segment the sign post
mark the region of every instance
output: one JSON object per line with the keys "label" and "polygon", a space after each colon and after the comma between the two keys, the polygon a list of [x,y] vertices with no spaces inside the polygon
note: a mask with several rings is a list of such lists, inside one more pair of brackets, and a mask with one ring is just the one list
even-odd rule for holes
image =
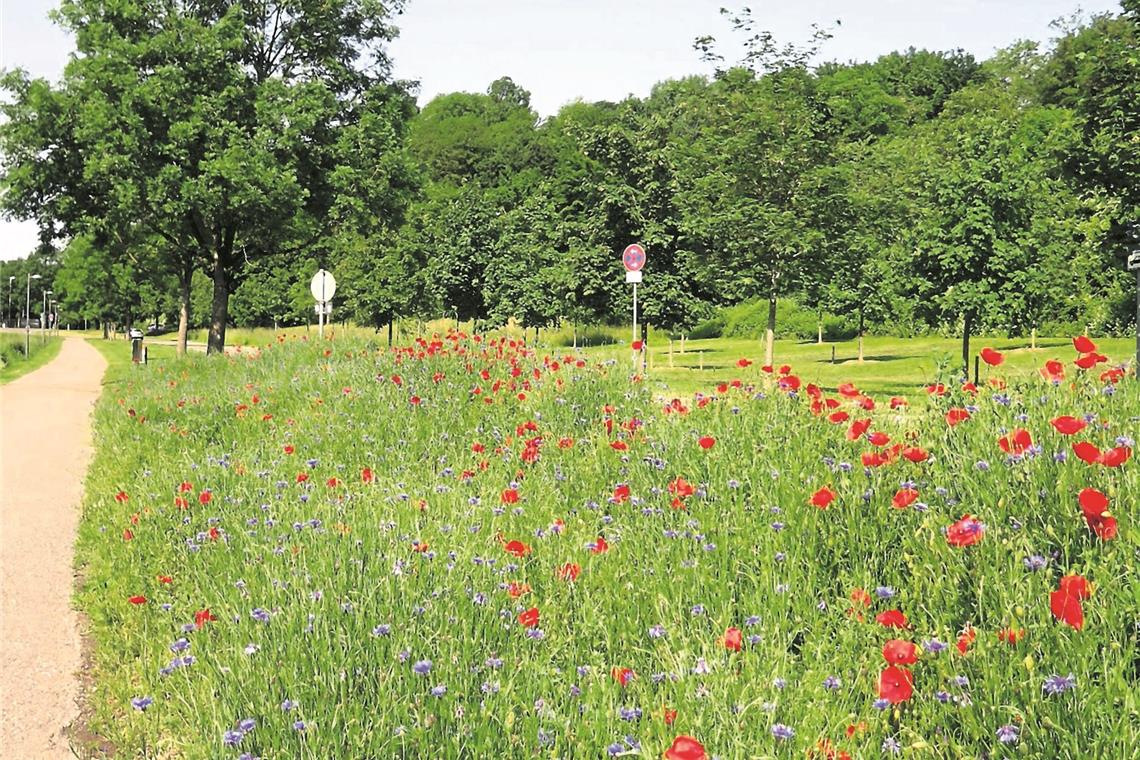
{"label": "sign post", "polygon": [[336,289],[336,281],[332,274],[321,268],[314,276],[311,282],[310,289],[313,296],[317,302],[316,308],[319,322],[319,338],[323,340],[323,329],[326,316],[331,314],[331,301]]}
{"label": "sign post", "polygon": [[[637,286],[642,280],[642,269],[646,261],[646,255],[642,246],[636,243],[626,246],[622,256],[624,266],[626,270],[626,282],[633,285],[633,328],[631,346],[635,345],[638,341],[637,320]],[[636,366],[641,347],[633,352],[633,359]]]}
{"label": "sign post", "polygon": [[1128,255],[1127,264],[1128,270],[1134,273],[1136,278],[1136,352],[1134,368],[1134,373],[1137,381],[1140,382],[1140,226],[1135,226],[1133,232],[1133,246]]}

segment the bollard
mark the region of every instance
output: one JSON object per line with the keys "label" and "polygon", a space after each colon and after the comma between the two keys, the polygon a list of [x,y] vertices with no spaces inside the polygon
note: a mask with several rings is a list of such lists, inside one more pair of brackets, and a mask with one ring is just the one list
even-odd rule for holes
{"label": "bollard", "polygon": [[142,331],[135,328],[131,328],[128,335],[131,342],[132,358],[132,362],[136,364],[145,363],[144,349],[142,345],[143,341],[143,335]]}
{"label": "bollard", "polygon": [[831,348],[831,363],[834,364],[836,363],[836,347],[833,345]]}

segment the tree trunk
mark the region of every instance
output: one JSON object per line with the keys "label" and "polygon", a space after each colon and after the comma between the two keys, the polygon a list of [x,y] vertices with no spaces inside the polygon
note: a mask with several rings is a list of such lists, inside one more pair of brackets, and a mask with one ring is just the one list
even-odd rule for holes
{"label": "tree trunk", "polygon": [[388,327],[388,347],[391,348],[393,344],[394,327],[393,329],[394,318],[390,317],[387,327]]}
{"label": "tree trunk", "polygon": [[970,346],[970,339],[973,320],[973,313],[967,312],[964,316],[963,334],[962,343],[962,353],[964,377],[968,380],[969,376]]}
{"label": "tree trunk", "polygon": [[108,340],[110,336],[109,335],[109,326],[108,321],[104,319],[101,323],[102,329],[103,340]]}
{"label": "tree trunk", "polygon": [[774,339],[776,322],[777,306],[777,301],[775,289],[775,282],[773,279],[773,288],[770,293],[767,326],[766,333],[765,366],[772,366],[774,355]]}
{"label": "tree trunk", "polygon": [[192,268],[188,267],[179,275],[179,319],[176,346],[176,355],[180,357],[185,355],[187,350],[188,332],[191,313],[191,292]]}
{"label": "tree trunk", "polygon": [[858,336],[858,363],[861,364],[864,362],[864,333],[865,329],[864,324],[864,311],[861,306],[859,313]]}
{"label": "tree trunk", "polygon": [[215,354],[224,353],[226,328],[228,317],[228,278],[220,254],[216,253],[214,258],[213,281],[213,291],[210,328],[208,337],[207,354]]}

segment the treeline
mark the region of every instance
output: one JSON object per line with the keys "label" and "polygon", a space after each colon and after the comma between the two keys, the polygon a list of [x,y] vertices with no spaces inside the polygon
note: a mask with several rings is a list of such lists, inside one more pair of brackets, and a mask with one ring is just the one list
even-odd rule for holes
{"label": "treeline", "polygon": [[865,63],[811,65],[828,34],[819,30],[805,46],[781,45],[754,27],[748,11],[725,17],[746,40],[736,56],[707,36],[694,45],[717,74],[659,83],[645,99],[567,105],[551,118],[539,119],[523,86],[503,77],[484,93],[442,94],[417,111],[404,83],[391,81],[383,46],[394,30],[363,0],[311,3],[122,2],[114,12],[93,0],[65,0],[62,13],[82,52],[57,87],[9,73],[3,127],[5,206],[10,214],[40,219],[47,238],[71,240],[57,256],[56,292],[66,313],[102,319],[159,313],[210,326],[211,349],[222,346],[226,322],[267,325],[304,322],[312,310],[307,281],[321,265],[338,276],[337,314],[377,328],[400,316],[452,316],[491,327],[513,319],[526,326],[613,322],[631,311],[618,253],[636,240],[649,252],[639,307],[656,327],[687,333],[726,306],[759,299],[766,304],[769,352],[779,304],[789,297],[810,312],[839,314],[857,329],[932,329],[1026,333],[1079,326],[1098,332],[1124,331],[1131,322],[1131,281],[1122,264],[1140,209],[1136,181],[1140,167],[1140,0],[1124,0],[1121,11],[1068,24],[1048,49],[1024,41],[980,62],[966,53],[908,50]]}

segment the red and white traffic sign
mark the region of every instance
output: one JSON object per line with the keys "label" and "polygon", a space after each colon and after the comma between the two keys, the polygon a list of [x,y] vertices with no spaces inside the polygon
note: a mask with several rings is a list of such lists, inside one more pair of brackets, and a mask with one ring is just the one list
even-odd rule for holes
{"label": "red and white traffic sign", "polygon": [[645,266],[646,256],[644,249],[638,244],[634,243],[626,247],[622,256],[624,265],[627,271],[634,272],[639,271]]}

